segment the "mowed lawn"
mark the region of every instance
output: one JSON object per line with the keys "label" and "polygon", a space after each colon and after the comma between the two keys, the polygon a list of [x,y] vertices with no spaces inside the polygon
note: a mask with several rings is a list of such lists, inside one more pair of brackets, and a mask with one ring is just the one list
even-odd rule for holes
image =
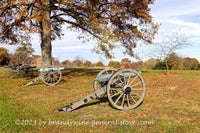
{"label": "mowed lawn", "polygon": [[[41,81],[29,86],[23,87],[21,85],[31,80],[31,79],[16,77],[18,78],[8,79],[5,78],[11,74],[0,74],[0,132],[71,132],[135,132],[142,133],[140,132],[151,133],[167,132],[176,133],[196,133],[200,131],[200,71],[170,71],[170,75],[165,75],[163,71],[143,71],[143,76],[145,80],[147,91],[143,103],[135,109],[127,111],[119,111],[111,106],[108,101],[101,102],[98,100],[94,100],[82,107],[70,113],[58,113],[57,109],[81,99],[93,91],[93,82],[96,75],[100,70],[78,69],[66,69],[62,71],[63,75],[61,82],[55,86],[47,86]],[[35,76],[37,76],[38,72],[35,72]],[[4,71],[0,68],[0,72]]]}

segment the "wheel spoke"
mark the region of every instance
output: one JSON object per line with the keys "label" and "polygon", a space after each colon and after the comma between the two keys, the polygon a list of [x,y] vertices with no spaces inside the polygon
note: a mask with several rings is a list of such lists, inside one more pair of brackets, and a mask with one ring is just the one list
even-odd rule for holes
{"label": "wheel spoke", "polygon": [[126,95],[127,97],[127,105],[129,108],[130,105],[128,95]]}
{"label": "wheel spoke", "polygon": [[54,76],[52,79],[53,84],[54,83],[56,82],[56,78]]}
{"label": "wheel spoke", "polygon": [[131,86],[134,81],[135,81],[138,76],[138,75],[131,81],[132,82],[128,85]]}
{"label": "wheel spoke", "polygon": [[110,88],[110,90],[118,90],[122,88],[120,88]]}
{"label": "wheel spoke", "polygon": [[123,92],[117,99],[115,102],[115,105],[117,103],[122,96],[123,95],[125,94]]}
{"label": "wheel spoke", "polygon": [[125,98],[126,95],[124,93],[123,97],[121,107],[123,107]]}
{"label": "wheel spoke", "polygon": [[117,77],[118,79],[122,84],[124,87],[124,84],[123,83],[119,77],[118,75]]}
{"label": "wheel spoke", "polygon": [[129,72],[129,77],[127,83],[128,85],[131,77],[131,72]]}
{"label": "wheel spoke", "polygon": [[60,77],[60,74],[59,73],[55,73],[56,78],[57,77]]}
{"label": "wheel spoke", "polygon": [[52,83],[52,78],[49,78],[49,83]]}
{"label": "wheel spoke", "polygon": [[131,87],[131,88],[143,82],[141,81],[137,83],[129,87]]}
{"label": "wheel spoke", "polygon": [[137,94],[133,92],[131,92],[132,94],[138,96],[139,98],[142,97]]}
{"label": "wheel spoke", "polygon": [[49,83],[54,83],[54,79],[52,78],[51,77],[51,82]]}
{"label": "wheel spoke", "polygon": [[136,102],[133,97],[129,94],[129,96],[130,96],[134,103],[136,103]]}
{"label": "wheel spoke", "polygon": [[124,85],[127,85],[125,75],[125,73],[123,73],[124,83]]}
{"label": "wheel spoke", "polygon": [[119,84],[115,83],[113,83],[119,87],[123,88],[123,86]]}
{"label": "wheel spoke", "polygon": [[51,82],[50,81],[50,78],[47,77],[47,83]]}
{"label": "wheel spoke", "polygon": [[119,91],[119,92],[111,96],[111,98],[123,92],[121,91]]}
{"label": "wheel spoke", "polygon": [[52,83],[55,83],[55,79],[53,77],[52,79]]}
{"label": "wheel spoke", "polygon": [[130,90],[143,90],[143,88],[133,88]]}

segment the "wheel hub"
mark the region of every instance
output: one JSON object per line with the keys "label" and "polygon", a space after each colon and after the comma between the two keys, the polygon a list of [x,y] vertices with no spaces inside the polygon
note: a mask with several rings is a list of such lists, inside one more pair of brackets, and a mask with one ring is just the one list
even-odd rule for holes
{"label": "wheel hub", "polygon": [[128,88],[125,88],[125,93],[128,94],[131,92],[131,88],[130,87],[126,87]]}
{"label": "wheel hub", "polygon": [[131,91],[131,87],[130,86],[126,86],[123,88],[123,92],[127,94],[129,94]]}
{"label": "wheel hub", "polygon": [[54,75],[52,73],[49,75],[51,79],[52,77],[53,79]]}

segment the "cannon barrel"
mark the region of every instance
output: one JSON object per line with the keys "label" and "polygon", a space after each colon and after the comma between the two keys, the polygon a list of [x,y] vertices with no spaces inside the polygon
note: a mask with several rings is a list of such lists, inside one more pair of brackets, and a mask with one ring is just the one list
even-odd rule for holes
{"label": "cannon barrel", "polygon": [[21,69],[29,69],[36,68],[36,66],[33,66],[25,65],[21,67],[23,68]]}
{"label": "cannon barrel", "polygon": [[4,66],[4,68],[15,68],[19,66],[22,66],[22,64],[18,64],[16,65]]}

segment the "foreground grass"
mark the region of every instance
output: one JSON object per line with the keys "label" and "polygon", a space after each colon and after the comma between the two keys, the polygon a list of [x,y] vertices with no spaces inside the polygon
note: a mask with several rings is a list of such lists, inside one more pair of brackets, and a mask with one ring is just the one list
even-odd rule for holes
{"label": "foreground grass", "polygon": [[135,109],[127,111],[119,111],[111,107],[108,102],[100,102],[97,100],[92,101],[88,104],[70,113],[58,113],[57,109],[74,102],[93,92],[93,81],[99,70],[77,69],[65,69],[63,72],[63,77],[61,82],[56,86],[51,87],[39,82],[27,87],[21,87],[21,85],[31,80],[31,79],[16,78],[10,79],[4,78],[10,74],[0,75],[0,132],[60,132],[64,131],[73,132],[100,132],[104,131],[109,132],[167,132],[177,133],[185,132],[187,133],[200,131],[200,102],[199,98],[200,94],[200,71],[171,71],[170,75],[165,75],[163,71],[143,71],[143,76],[145,80],[147,88],[147,92],[143,104]]}

